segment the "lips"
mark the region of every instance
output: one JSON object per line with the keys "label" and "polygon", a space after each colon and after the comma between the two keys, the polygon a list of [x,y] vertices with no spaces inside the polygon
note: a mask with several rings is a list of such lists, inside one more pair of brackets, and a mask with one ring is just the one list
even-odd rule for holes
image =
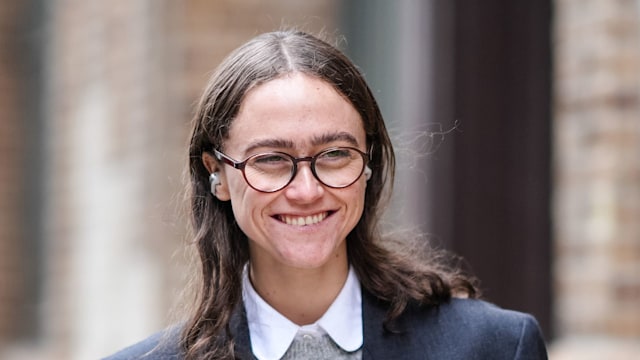
{"label": "lips", "polygon": [[277,218],[288,225],[299,226],[308,226],[316,224],[321,222],[331,214],[328,212],[322,212],[316,214],[304,216],[286,215],[278,215]]}

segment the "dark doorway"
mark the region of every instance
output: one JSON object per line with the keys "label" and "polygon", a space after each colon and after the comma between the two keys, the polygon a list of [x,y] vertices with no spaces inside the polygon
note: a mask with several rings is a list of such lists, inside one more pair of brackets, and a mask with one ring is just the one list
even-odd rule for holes
{"label": "dark doorway", "polygon": [[547,336],[551,335],[551,251],[550,196],[551,52],[550,48],[551,2],[547,0],[531,1],[466,1],[456,1],[454,13],[455,41],[455,57],[453,109],[461,125],[454,144],[453,179],[453,240],[450,247],[468,260],[474,272],[481,280],[486,297],[499,305],[533,313],[538,319]]}

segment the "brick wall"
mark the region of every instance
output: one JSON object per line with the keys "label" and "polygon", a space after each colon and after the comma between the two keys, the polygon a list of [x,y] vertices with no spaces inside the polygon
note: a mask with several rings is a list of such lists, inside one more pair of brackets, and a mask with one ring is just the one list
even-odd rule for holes
{"label": "brick wall", "polygon": [[95,358],[125,339],[138,338],[167,322],[162,313],[171,303],[170,296],[177,285],[173,275],[178,268],[170,259],[183,238],[184,228],[172,209],[180,184],[180,146],[186,132],[183,128],[187,121],[181,118],[183,99],[168,85],[176,77],[178,66],[165,44],[173,24],[165,19],[168,5],[150,1],[83,1],[67,0],[58,2],[50,9],[51,35],[48,51],[46,136],[48,140],[48,172],[45,246],[47,254],[44,283],[43,334],[53,344],[46,352],[60,358]]}
{"label": "brick wall", "polygon": [[632,0],[557,0],[555,7],[555,141],[554,216],[555,226],[555,304],[558,358],[608,358],[625,359],[640,356],[640,254],[640,133],[640,3]]}

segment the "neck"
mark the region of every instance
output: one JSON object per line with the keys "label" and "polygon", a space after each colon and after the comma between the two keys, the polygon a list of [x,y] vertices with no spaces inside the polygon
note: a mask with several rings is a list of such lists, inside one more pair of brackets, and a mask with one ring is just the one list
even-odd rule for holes
{"label": "neck", "polygon": [[325,313],[342,289],[348,274],[348,262],[345,256],[328,266],[317,269],[304,269],[262,266],[252,260],[249,274],[253,286],[258,294],[273,308],[297,325],[305,325],[314,323]]}

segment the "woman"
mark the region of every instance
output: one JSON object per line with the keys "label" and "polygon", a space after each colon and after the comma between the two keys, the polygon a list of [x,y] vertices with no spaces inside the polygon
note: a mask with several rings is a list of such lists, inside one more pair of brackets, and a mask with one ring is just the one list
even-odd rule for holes
{"label": "woman", "polygon": [[531,316],[501,309],[476,299],[479,295],[471,279],[447,267],[433,254],[427,259],[393,245],[399,242],[381,235],[378,222],[392,189],[395,164],[393,149],[376,101],[358,70],[339,50],[308,34],[295,31],[262,34],[234,51],[214,73],[199,103],[195,117],[189,152],[192,218],[201,265],[201,284],[197,306],[187,323],[157,335],[116,354],[110,359],[224,359],[228,358],[289,359],[546,359],[546,350],[537,324]]}

